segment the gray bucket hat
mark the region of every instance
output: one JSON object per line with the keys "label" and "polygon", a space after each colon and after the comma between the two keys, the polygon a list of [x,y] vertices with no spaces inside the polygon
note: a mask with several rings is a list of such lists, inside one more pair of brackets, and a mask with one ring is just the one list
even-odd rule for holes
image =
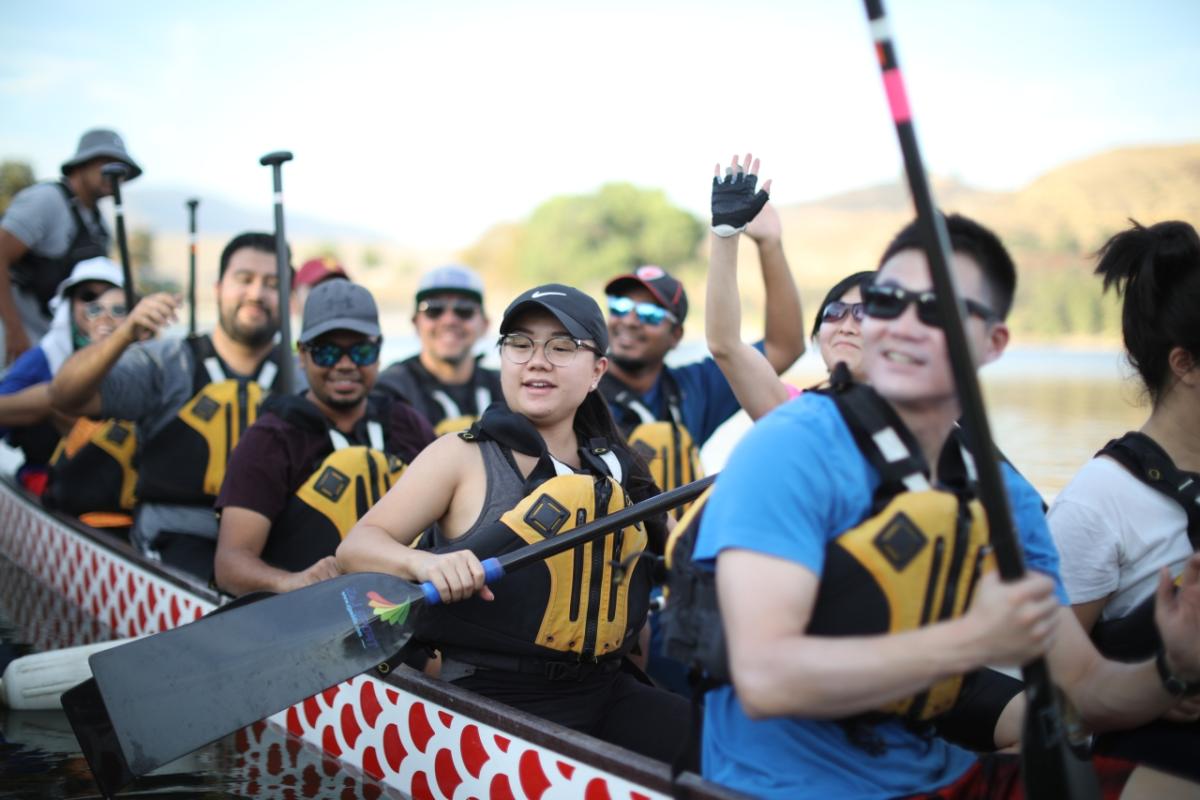
{"label": "gray bucket hat", "polygon": [[128,153],[120,136],[114,130],[97,128],[86,131],[81,137],[75,155],[70,159],[62,164],[61,169],[64,175],[80,165],[97,158],[107,157],[123,163],[129,167],[129,173],[125,180],[132,180],[141,174],[142,170]]}

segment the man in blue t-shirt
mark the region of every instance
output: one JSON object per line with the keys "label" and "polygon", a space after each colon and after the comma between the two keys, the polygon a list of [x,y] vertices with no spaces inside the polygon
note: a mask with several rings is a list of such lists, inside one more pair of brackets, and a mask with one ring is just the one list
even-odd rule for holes
{"label": "man in blue t-shirt", "polygon": [[[1017,531],[1030,571],[1021,581],[1002,583],[993,570],[980,577],[958,615],[909,630],[883,634],[817,635],[811,629],[827,630],[826,577],[836,571],[844,582],[863,579],[844,567],[848,532],[871,518],[880,475],[861,450],[833,399],[812,392],[768,415],[735,450],[706,507],[695,549],[696,560],[715,561],[718,594],[728,646],[732,684],[708,693],[702,761],[705,777],[755,796],[786,798],[887,798],[939,794],[946,797],[1013,797],[1020,789],[1015,757],[977,756],[925,730],[918,732],[894,715],[861,717],[928,691],[935,683],[990,665],[1017,665],[1045,655],[1055,679],[1093,729],[1132,726],[1156,718],[1187,692],[1200,690],[1200,556],[1193,558],[1174,597],[1168,581],[1160,586],[1158,624],[1166,647],[1159,663],[1119,664],[1101,658],[1071,612],[1057,574],[1058,559],[1033,488],[1006,464],[1003,471]],[[887,248],[873,286],[864,291],[863,366],[868,381],[911,435],[912,453],[939,467],[930,478],[935,486],[944,475],[943,446],[959,441],[953,434],[960,409],[920,234],[911,224]],[[1010,337],[1005,322],[1015,287],[1015,268],[994,234],[962,216],[947,219],[953,250],[952,268],[968,309],[967,336],[978,365],[1000,357]],[[1019,694],[996,720],[992,738],[999,747],[1018,740],[1024,700]],[[1095,759],[1107,797],[1121,791],[1134,766],[1128,762]],[[861,613],[865,599],[841,604],[835,613]],[[870,542],[882,552],[884,533]]]}

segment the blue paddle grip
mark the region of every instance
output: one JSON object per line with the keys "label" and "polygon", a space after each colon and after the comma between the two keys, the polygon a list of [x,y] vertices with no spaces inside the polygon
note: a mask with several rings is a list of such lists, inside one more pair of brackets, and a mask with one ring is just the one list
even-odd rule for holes
{"label": "blue paddle grip", "polygon": [[[495,582],[505,574],[504,566],[495,558],[490,558],[481,562],[485,572],[485,583]],[[442,601],[439,592],[433,584],[427,581],[421,584],[421,589],[428,605],[439,605]]]}

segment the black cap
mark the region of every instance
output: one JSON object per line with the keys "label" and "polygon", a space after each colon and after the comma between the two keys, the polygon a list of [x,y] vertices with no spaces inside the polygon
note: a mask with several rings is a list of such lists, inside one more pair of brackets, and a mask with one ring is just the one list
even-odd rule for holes
{"label": "black cap", "polygon": [[526,291],[516,298],[505,311],[499,328],[501,335],[510,332],[515,319],[521,312],[535,308],[544,309],[553,315],[573,337],[586,340],[593,340],[602,352],[608,349],[608,334],[604,317],[598,305],[591,297],[572,287],[560,284],[545,284]]}
{"label": "black cap", "polygon": [[640,286],[649,291],[659,304],[675,315],[680,324],[684,321],[688,310],[688,301],[683,285],[663,269],[653,265],[646,265],[639,268],[632,273],[619,276],[611,280],[605,288],[606,294],[619,296],[621,291],[632,286]]}

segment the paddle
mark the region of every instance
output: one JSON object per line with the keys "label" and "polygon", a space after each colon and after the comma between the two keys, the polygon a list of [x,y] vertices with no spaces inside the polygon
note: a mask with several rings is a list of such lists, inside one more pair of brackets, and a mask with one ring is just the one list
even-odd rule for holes
{"label": "paddle", "polygon": [[102,175],[107,178],[110,184],[114,205],[116,236],[123,274],[124,288],[127,309],[131,310],[134,306],[134,288],[130,256],[128,248],[120,183],[125,179],[129,172],[129,168],[126,164],[119,162],[110,162],[101,168]]}
{"label": "paddle", "polygon": [[[110,794],[132,779],[373,667],[401,649],[410,639],[423,606],[440,602],[436,589],[427,583],[420,586],[392,575],[356,572],[216,615],[98,654],[90,659],[94,679],[63,695],[63,704],[101,790]],[[483,562],[489,584],[508,572],[542,560],[695,499],[716,478],[710,476],[626,508],[562,534]]]}
{"label": "paddle", "polygon": [[[985,507],[991,540],[1001,576],[1010,581],[1025,575],[1022,552],[1014,532],[1010,509],[977,378],[964,327],[965,306],[955,286],[950,266],[950,245],[945,223],[936,208],[921,157],[890,28],[881,0],[864,0],[886,92],[904,160],[907,177],[925,244],[933,284],[962,408],[963,430],[976,461],[981,502]],[[1099,798],[1099,784],[1090,763],[1073,747],[1063,720],[1061,693],[1051,682],[1044,658],[1023,667],[1027,704],[1021,751],[1022,775],[1027,798]]]}

